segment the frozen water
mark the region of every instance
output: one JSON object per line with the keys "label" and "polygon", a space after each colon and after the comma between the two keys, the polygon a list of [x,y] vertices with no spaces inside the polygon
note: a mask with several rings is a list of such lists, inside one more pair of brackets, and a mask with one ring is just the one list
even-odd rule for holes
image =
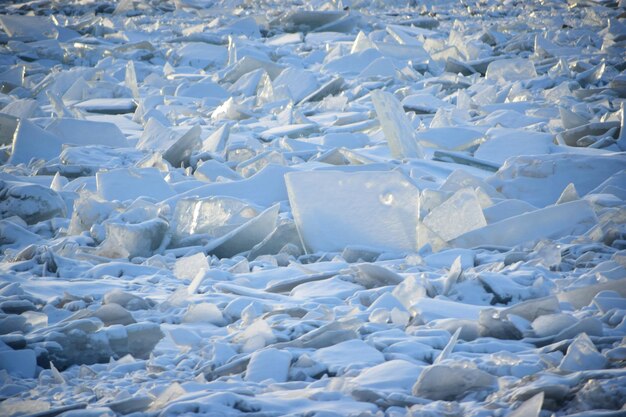
{"label": "frozen water", "polygon": [[246,369],[245,378],[248,381],[261,382],[270,379],[276,382],[286,382],[292,357],[288,351],[282,351],[272,348],[254,352],[251,356],[250,361]]}
{"label": "frozen water", "polygon": [[172,196],[174,193],[170,186],[165,182],[160,172],[154,168],[143,168],[139,169],[119,169],[97,173],[96,178],[98,195],[106,200],[117,200],[121,201],[134,200],[139,197],[148,197],[160,201]]}
{"label": "frozen water", "polygon": [[396,158],[418,158],[423,157],[423,151],[417,141],[413,130],[409,122],[399,101],[392,95],[382,91],[376,90],[371,93],[372,101],[375,107],[377,116],[379,120],[392,155]]}
{"label": "frozen water", "polygon": [[449,241],[463,234],[482,227],[487,224],[478,198],[474,190],[466,188],[458,191],[428,214],[424,219],[424,224],[431,230],[441,236],[445,241]]}
{"label": "frozen water", "polygon": [[98,416],[133,415],[482,416],[612,415],[623,412],[626,321],[625,48],[624,1],[413,2],[395,0],[289,1],[164,0],[107,2],[102,0],[52,2],[20,0],[0,3],[0,389],[0,415]]}
{"label": "frozen water", "polygon": [[511,217],[475,230],[470,231],[453,240],[453,244],[462,247],[474,247],[488,244],[512,247],[519,244],[544,238],[556,239],[567,236],[581,234],[586,232],[597,223],[597,218],[590,204],[586,201],[579,200],[573,202],[552,206]]}
{"label": "frozen water", "polygon": [[[409,251],[417,249],[417,222],[419,210],[419,191],[405,176],[397,172],[364,172],[346,173],[329,171],[319,172],[298,172],[286,174],[286,179],[290,202],[299,233],[307,249],[311,251],[340,250],[349,245],[365,245],[375,249]],[[322,195],[311,192],[316,186],[326,190]],[[371,222],[370,218],[378,218],[380,222]]]}

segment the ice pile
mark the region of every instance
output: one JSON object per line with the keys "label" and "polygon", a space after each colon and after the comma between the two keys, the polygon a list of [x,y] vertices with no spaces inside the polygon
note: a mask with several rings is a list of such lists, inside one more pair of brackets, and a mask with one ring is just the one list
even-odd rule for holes
{"label": "ice pile", "polygon": [[253,415],[258,416],[610,416],[626,414],[626,27],[623,1],[478,2],[369,0],[296,2],[73,0],[61,2],[11,2],[0,6],[0,415],[105,416]]}

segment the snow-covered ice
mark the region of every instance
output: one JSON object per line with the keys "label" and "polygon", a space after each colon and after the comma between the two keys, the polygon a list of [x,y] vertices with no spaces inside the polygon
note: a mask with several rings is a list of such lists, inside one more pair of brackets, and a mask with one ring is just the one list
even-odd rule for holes
{"label": "snow-covered ice", "polygon": [[626,414],[626,5],[623,0],[464,1],[336,0],[295,1],[187,0],[101,0],[17,1],[0,3],[0,416],[362,416],[488,416],[511,417],[618,416]]}

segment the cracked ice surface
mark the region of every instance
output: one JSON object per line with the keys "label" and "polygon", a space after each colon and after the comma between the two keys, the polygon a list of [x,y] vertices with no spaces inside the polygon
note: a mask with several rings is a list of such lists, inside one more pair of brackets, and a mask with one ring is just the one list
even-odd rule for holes
{"label": "cracked ice surface", "polygon": [[346,1],[134,0],[7,1],[0,6],[0,416],[54,416],[497,416],[508,417],[625,415],[626,411],[626,6],[624,0],[468,1],[350,0]]}

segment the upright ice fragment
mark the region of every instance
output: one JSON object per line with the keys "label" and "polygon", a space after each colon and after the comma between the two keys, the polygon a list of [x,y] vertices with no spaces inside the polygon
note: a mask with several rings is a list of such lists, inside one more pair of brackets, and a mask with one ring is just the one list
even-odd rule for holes
{"label": "upright ice fragment", "polygon": [[402,105],[394,96],[389,93],[377,90],[370,93],[379,120],[388,143],[388,145],[394,158],[424,158],[424,153],[415,137],[414,130],[405,114]]}
{"label": "upright ice fragment", "polygon": [[334,171],[317,172],[292,172],[285,176],[289,198],[297,228],[307,250],[312,251],[339,251],[350,245],[359,245],[385,251],[413,251],[417,249],[417,225],[419,213],[419,190],[400,172],[357,172],[349,173]]}

